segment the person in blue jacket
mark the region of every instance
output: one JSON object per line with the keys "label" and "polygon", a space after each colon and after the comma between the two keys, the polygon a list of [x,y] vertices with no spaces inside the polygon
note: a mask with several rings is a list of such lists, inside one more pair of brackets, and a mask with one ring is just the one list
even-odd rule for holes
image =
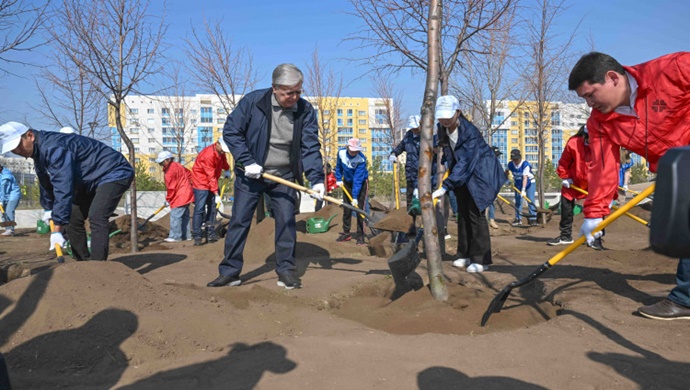
{"label": "person in blue jacket", "polygon": [[[10,170],[0,165],[0,193],[3,209],[5,211],[6,221],[4,222],[10,222],[15,221],[15,211],[21,198],[21,190],[14,176]],[[14,236],[14,226],[8,226],[2,236]]]}
{"label": "person in blue jacket", "polygon": [[403,138],[397,146],[392,151],[389,157],[390,161],[395,164],[398,158],[403,152],[406,153],[405,171],[406,181],[406,203],[409,208],[413,198],[417,198],[418,186],[417,182],[420,142],[420,115],[413,115],[408,118],[407,130]]}
{"label": "person in blue jacket", "polygon": [[[50,237],[50,250],[55,249],[55,244],[64,245],[63,230],[69,235],[73,254],[77,260],[107,260],[109,245],[109,218],[116,208],[122,196],[129,188],[134,177],[134,169],[121,153],[99,141],[79,135],[35,130],[16,122],[9,122],[0,127],[1,154],[11,151],[20,156],[33,159],[35,170],[40,186],[40,202],[45,210],[43,218],[47,224],[51,218],[56,226]],[[91,253],[89,253],[85,224],[87,217],[91,227]]]}
{"label": "person in blue jacket", "polygon": [[[352,202],[348,196],[344,194],[343,198],[344,203],[351,204],[355,207],[365,208],[368,189],[368,173],[366,157],[362,152],[362,148],[359,139],[355,138],[348,139],[348,147],[338,150],[335,176],[338,187],[342,186],[352,196]],[[343,231],[336,240],[337,242],[349,241],[352,237],[350,233],[352,212],[343,212]],[[357,215],[357,233],[356,237],[357,241],[357,245],[364,245],[364,222],[360,215]]]}
{"label": "person in blue jacket", "polygon": [[522,202],[525,197],[529,200],[528,205],[529,213],[528,222],[531,227],[537,225],[537,212],[535,204],[535,197],[536,181],[533,173],[531,164],[526,160],[522,160],[521,152],[517,149],[513,149],[510,154],[511,160],[508,164],[508,168],[506,170],[506,174],[511,171],[514,181],[514,187],[520,191],[515,191],[515,219],[511,226],[522,226],[521,214],[518,210],[522,210]]}
{"label": "person in blue jacket", "polygon": [[245,95],[227,118],[223,130],[223,139],[235,161],[234,201],[224,246],[224,256],[219,266],[219,276],[207,284],[208,287],[239,286],[242,282],[240,276],[243,266],[243,252],[253,216],[260,199],[266,194],[270,199],[271,214],[275,221],[275,250],[277,281],[278,286],[288,289],[301,288],[302,284],[297,271],[295,255],[296,245],[296,222],[295,217],[297,193],[293,188],[261,177],[265,172],[291,182],[304,183],[303,174],[310,181],[313,190],[312,197],[322,201],[325,193],[323,165],[318,132],[317,113],[313,106],[301,97],[303,78],[302,72],[293,64],[280,64],[272,72],[272,88],[256,90]]}
{"label": "person in blue jacket", "polygon": [[440,198],[449,191],[455,191],[458,203],[458,239],[457,258],[452,265],[459,267],[467,267],[467,272],[485,272],[492,263],[491,252],[491,244],[488,224],[483,212],[494,200],[507,179],[499,161],[476,127],[462,115],[458,99],[449,95],[439,97],[436,104],[436,118],[443,128],[439,136],[439,145],[444,146],[444,155],[449,166],[450,174],[442,183],[442,187],[432,193],[432,198]]}
{"label": "person in blue jacket", "polygon": [[631,153],[624,148],[621,148],[620,153],[619,183],[619,192],[618,203],[625,203],[627,196],[628,186],[631,174],[631,169],[634,165],[631,158]]}

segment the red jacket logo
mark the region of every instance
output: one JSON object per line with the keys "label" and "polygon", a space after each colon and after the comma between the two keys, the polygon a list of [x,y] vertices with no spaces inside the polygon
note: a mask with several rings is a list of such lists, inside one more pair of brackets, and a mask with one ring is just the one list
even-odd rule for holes
{"label": "red jacket logo", "polygon": [[667,105],[664,100],[660,100],[658,99],[654,101],[652,105],[652,108],[654,112],[663,112],[667,107]]}

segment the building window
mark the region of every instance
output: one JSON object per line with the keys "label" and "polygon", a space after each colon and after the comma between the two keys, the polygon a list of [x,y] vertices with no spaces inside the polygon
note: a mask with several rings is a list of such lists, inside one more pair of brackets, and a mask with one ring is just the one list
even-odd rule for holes
{"label": "building window", "polygon": [[137,134],[139,133],[139,129],[135,127],[136,128],[130,128],[130,133],[133,134]]}
{"label": "building window", "polygon": [[147,110],[147,114],[155,114],[155,109],[150,108],[148,109]]}
{"label": "building window", "polygon": [[323,113],[324,116],[326,116],[330,115],[330,110],[324,110]]}
{"label": "building window", "polygon": [[364,116],[366,115],[366,111],[360,110],[359,112],[358,110],[358,115],[360,116]]}
{"label": "building window", "polygon": [[135,153],[139,153],[140,151],[141,150],[137,147],[134,148]]}
{"label": "building window", "polygon": [[150,143],[154,143],[156,142],[155,138],[148,138],[148,142]]}
{"label": "building window", "polygon": [[353,126],[353,120],[352,118],[348,118],[347,121],[347,126],[351,126],[349,127]]}
{"label": "building window", "polygon": [[137,108],[134,108],[130,109],[131,114],[138,114],[138,110]]}
{"label": "building window", "polygon": [[338,118],[337,121],[337,125],[339,126],[343,126],[343,120],[342,118]]}
{"label": "building window", "polygon": [[365,128],[361,128],[359,131],[360,134],[365,134],[367,133],[367,129]]}
{"label": "building window", "polygon": [[353,116],[353,111],[352,109],[348,109],[347,112],[347,116],[349,117]]}
{"label": "building window", "polygon": [[361,119],[358,121],[359,125],[366,125],[367,122],[366,119]]}
{"label": "building window", "polygon": [[519,131],[517,130],[511,130],[511,134],[514,135],[518,135],[519,133]]}
{"label": "building window", "polygon": [[169,116],[170,114],[170,112],[168,108],[162,108],[161,112],[163,116]]}
{"label": "building window", "polygon": [[511,138],[511,143],[517,144],[518,142],[518,138]]}
{"label": "building window", "polygon": [[[151,153],[155,153],[155,148],[152,148],[152,147],[148,149],[148,152]],[[152,162],[156,161],[153,159],[150,160],[154,160]]]}
{"label": "building window", "polygon": [[139,142],[139,138],[131,138],[131,142],[134,144],[138,144]]}
{"label": "building window", "polygon": [[337,115],[339,116],[343,116],[343,110],[341,109],[337,109]]}

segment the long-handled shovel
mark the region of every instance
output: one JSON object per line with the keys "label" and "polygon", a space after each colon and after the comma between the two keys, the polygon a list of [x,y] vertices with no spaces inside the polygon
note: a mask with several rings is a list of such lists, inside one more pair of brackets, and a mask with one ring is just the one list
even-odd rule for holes
{"label": "long-handled shovel", "polygon": [[158,209],[152,214],[142,223],[139,225],[137,229],[140,230],[156,215],[162,211],[166,206],[165,204]]}
{"label": "long-handled shovel", "polygon": [[10,221],[10,220],[1,204],[0,207],[0,211],[2,215],[3,220],[4,221],[0,222],[0,227],[7,227],[16,226],[16,222],[14,221]]}
{"label": "long-handled shovel", "polygon": [[[650,226],[649,222],[645,221],[645,220],[630,213],[626,212],[625,215],[638,222],[648,227]],[[586,195],[588,195],[587,191],[576,186],[571,184],[570,187],[571,188]],[[617,210],[621,207],[614,205],[611,207],[616,210]]]}
{"label": "long-handled shovel", "polygon": [[[537,210],[538,214],[539,213],[551,214],[553,211],[549,209],[545,209],[541,207],[536,206],[527,196],[522,196],[527,202],[533,205],[534,205]],[[517,193],[521,194],[522,192],[519,190],[513,185],[512,187]]]}
{"label": "long-handled shovel", "polygon": [[[264,172],[261,177],[289,187],[308,194],[316,194],[317,192],[313,190],[306,187],[301,186],[297,184],[284,179]],[[345,203],[341,200],[326,195],[322,198],[329,202],[358,213],[365,217],[367,219],[371,219],[370,215],[364,211],[358,208],[351,205]]]}
{"label": "long-handled shovel", "polygon": [[520,209],[518,209],[515,205],[499,194],[497,196],[498,199],[507,204],[517,211],[519,214],[520,215],[526,218],[530,218],[531,216],[522,213]]}
{"label": "long-handled shovel", "polygon": [[[342,189],[346,196],[347,196],[351,203],[352,205],[353,199],[353,198],[349,192],[345,187],[346,186],[342,186]],[[362,218],[364,224],[368,225],[367,221],[364,220],[365,216],[359,214],[358,213],[357,218]],[[372,235],[372,237],[376,235],[372,229],[370,228],[369,228]]]}
{"label": "long-handled shovel", "polygon": [[[581,236],[566,248],[554,256],[526,277],[520,280],[512,282],[501,290],[499,292],[490,303],[481,320],[481,327],[486,324],[491,314],[500,312],[510,293],[515,288],[527,284],[538,277],[565,257],[576,249],[586,241],[586,236]],[[655,185],[653,184],[643,191],[637,196],[610,215],[605,219],[594,229],[593,233],[597,232],[602,230],[654,191]]]}

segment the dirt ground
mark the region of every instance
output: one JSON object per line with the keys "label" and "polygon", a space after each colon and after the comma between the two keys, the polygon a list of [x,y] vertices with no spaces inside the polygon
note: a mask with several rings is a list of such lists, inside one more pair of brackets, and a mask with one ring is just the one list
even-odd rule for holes
{"label": "dirt ground", "polygon": [[[0,265],[16,264],[11,281],[0,286],[0,350],[5,356],[13,386],[18,389],[64,388],[75,389],[129,388],[138,389],[523,389],[686,389],[690,387],[690,321],[651,321],[635,314],[637,307],[662,299],[674,284],[677,261],[657,255],[648,248],[648,228],[624,216],[607,228],[604,252],[581,247],[532,283],[513,291],[502,312],[493,314],[485,328],[478,324],[489,302],[504,285],[527,275],[565,247],[548,247],[545,242],[558,234],[558,214],[544,226],[513,228],[508,223],[513,217],[510,208],[497,209],[498,231],[492,231],[493,266],[485,273],[472,275],[444,260],[444,271],[450,296],[447,302],[434,301],[426,287],[391,301],[394,285],[385,257],[372,256],[369,247],[334,241],[341,229],[342,210],[331,206],[319,213],[323,218],[338,213],[327,233],[306,235],[306,215],[299,215],[297,257],[304,288],[288,291],[276,286],[272,219],[252,227],[247,243],[241,287],[205,288],[216,276],[223,249],[223,241],[194,248],[190,242],[163,243],[167,226],[151,228],[139,254],[130,254],[125,245],[127,234],[113,237],[111,262],[68,262],[58,266],[48,249],[48,237],[29,231],[0,239]],[[449,252],[455,252],[455,226],[451,223],[451,239],[445,241]],[[637,206],[632,213],[649,220],[649,211]],[[416,272],[427,282],[425,258]],[[583,215],[577,215],[574,226],[578,230]],[[383,247],[391,240],[378,238]]]}

